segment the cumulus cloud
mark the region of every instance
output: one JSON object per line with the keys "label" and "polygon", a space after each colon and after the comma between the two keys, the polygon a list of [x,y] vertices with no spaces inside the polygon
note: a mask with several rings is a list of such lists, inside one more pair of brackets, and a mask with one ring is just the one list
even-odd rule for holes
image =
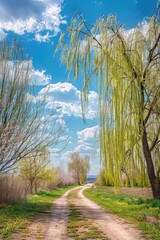
{"label": "cumulus cloud", "polygon": [[[83,155],[88,155],[90,158],[91,167],[90,174],[97,174],[100,167],[100,156],[99,137],[99,126],[94,126],[92,127],[83,129],[83,130],[77,132],[77,141],[78,139],[77,145],[73,150],[73,152],[78,152],[80,155],[85,156]],[[69,152],[68,155],[66,153],[66,158],[69,157]]]}
{"label": "cumulus cloud", "polygon": [[78,143],[80,144],[85,143],[87,145],[95,145],[96,142],[98,138],[99,132],[99,126],[94,126],[92,127],[83,129],[85,130],[79,131],[77,133]]}
{"label": "cumulus cloud", "polygon": [[90,157],[90,161],[91,167],[90,174],[97,174],[99,170],[100,166],[100,156],[99,137],[99,126],[94,126],[92,127],[83,129],[82,131],[78,131],[77,134],[78,143],[74,150],[76,152],[80,153],[81,156],[87,155]]}
{"label": "cumulus cloud", "polygon": [[47,33],[43,35],[39,33],[36,33],[35,36],[35,40],[39,42],[46,42],[54,35],[51,35],[48,31]]}
{"label": "cumulus cloud", "polygon": [[[44,96],[45,94],[46,98],[46,108],[51,108],[56,107],[61,111],[63,115],[79,117],[82,117],[82,113],[80,96],[80,92],[75,86],[70,83],[64,82],[65,83],[59,82],[55,84],[49,84],[39,92],[38,97],[40,98]],[[98,106],[98,96],[96,92],[92,91],[90,91],[88,97],[88,107],[86,110],[85,118],[89,119],[93,119],[97,116]]]}
{"label": "cumulus cloud", "polygon": [[149,28],[149,22],[148,24],[147,20],[144,20],[138,24],[137,27],[130,29],[126,30],[128,29],[124,29],[123,28],[122,33],[124,36],[126,41],[128,41],[130,38],[130,36],[132,40],[134,40],[136,32],[138,31],[136,30],[139,30],[143,36],[143,37],[147,37],[148,32]]}
{"label": "cumulus cloud", "polygon": [[51,81],[51,77],[50,75],[46,75],[46,71],[45,70],[39,71],[41,70],[34,70],[33,68],[32,73],[32,77],[31,75],[32,79],[32,82],[33,84],[38,86],[38,85],[42,86],[40,85],[46,85]]}
{"label": "cumulus cloud", "polygon": [[99,143],[98,139],[99,133],[99,126],[94,126],[92,127],[83,129],[82,131],[78,131],[77,134],[77,140],[78,140],[77,144],[72,151],[67,151],[67,152],[63,154],[63,157],[67,159],[67,158],[71,158],[70,157],[73,152],[77,152],[81,154],[82,155],[88,155],[93,157],[94,155],[99,156]]}
{"label": "cumulus cloud", "polygon": [[[15,74],[18,70],[21,75],[21,79],[20,77],[19,80],[20,82],[24,80],[25,80],[26,74],[29,73],[30,75],[30,85],[34,85],[39,86],[50,84],[49,83],[51,80],[51,76],[47,74],[45,70],[41,70],[35,69],[31,60],[25,60],[17,63],[16,65],[14,61],[7,60],[9,61],[4,62],[8,69],[8,80],[13,81]],[[1,61],[2,66],[3,65],[3,61]]]}
{"label": "cumulus cloud", "polygon": [[74,152],[76,152],[80,153],[84,155],[90,155],[90,153],[94,154],[92,153],[95,152],[95,149],[91,147],[84,144],[81,144],[77,146],[74,150]]}
{"label": "cumulus cloud", "polygon": [[34,39],[40,42],[45,42],[51,38],[51,36],[56,35],[60,30],[60,24],[66,24],[66,22],[61,15],[61,5],[64,0],[44,0],[46,1],[40,0],[0,0],[0,9],[1,13],[0,20],[0,31],[6,32],[11,31],[15,32],[17,34],[22,35],[26,33],[30,33],[35,35]]}
{"label": "cumulus cloud", "polygon": [[97,154],[97,150],[99,152],[99,134],[99,126],[94,126],[92,127],[83,129],[83,130],[77,132],[78,145],[77,146],[75,149],[76,153],[77,152],[85,153],[85,154],[89,153],[89,155]]}
{"label": "cumulus cloud", "polygon": [[82,156],[88,155],[90,157],[91,169],[89,174],[98,174],[98,173],[100,166],[100,152],[98,140],[99,128],[98,126],[94,126],[92,127],[83,129],[82,131],[77,132],[77,141],[78,139],[77,145],[74,145],[73,148],[64,152],[55,152],[58,154],[53,154],[52,156],[52,160],[56,165],[61,167],[66,170],[67,170],[67,165],[70,160],[71,160],[71,154],[72,156],[73,152],[77,152]]}

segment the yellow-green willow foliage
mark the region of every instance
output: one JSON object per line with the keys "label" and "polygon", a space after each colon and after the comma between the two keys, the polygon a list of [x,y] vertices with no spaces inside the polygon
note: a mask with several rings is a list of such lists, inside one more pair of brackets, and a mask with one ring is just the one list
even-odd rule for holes
{"label": "yellow-green willow foliage", "polygon": [[[90,27],[80,14],[73,19],[66,35],[61,36],[57,49],[61,48],[61,59],[66,65],[68,70],[74,72],[75,79],[83,76],[84,85],[82,91],[82,107],[84,111],[88,100],[88,88],[92,82],[98,83],[99,89],[99,112],[101,128],[100,133],[101,156],[104,163],[107,178],[111,184],[118,186],[123,185],[122,174],[126,176],[126,184],[131,185],[148,186],[148,175],[153,191],[157,188],[157,193],[160,197],[160,160],[159,162],[160,154],[159,138],[160,128],[160,102],[159,98],[160,90],[160,25],[156,17],[152,17],[149,22],[145,22],[140,26],[129,31],[118,25],[115,16],[110,16],[107,18],[99,18],[96,23]],[[149,172],[151,167],[152,174]]]}

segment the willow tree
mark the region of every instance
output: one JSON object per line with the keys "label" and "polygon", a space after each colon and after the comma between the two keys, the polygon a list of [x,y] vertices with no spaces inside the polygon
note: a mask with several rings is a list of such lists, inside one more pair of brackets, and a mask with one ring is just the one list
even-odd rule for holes
{"label": "willow tree", "polygon": [[82,157],[76,152],[71,155],[71,160],[68,164],[68,169],[69,173],[71,173],[74,178],[79,185],[80,185],[86,182],[87,178],[87,175],[90,169],[90,165],[89,156],[85,155],[87,156]]}
{"label": "willow tree", "polygon": [[82,108],[84,110],[88,101],[88,89],[93,82],[99,85],[99,112],[101,127],[100,135],[101,153],[105,166],[107,176],[111,178],[114,185],[119,185],[121,179],[122,171],[127,175],[130,182],[136,181],[140,184],[146,184],[147,179],[146,175],[147,173],[152,190],[154,198],[160,198],[160,163],[159,159],[160,155],[160,77],[160,26],[158,13],[149,20],[145,21],[132,30],[125,30],[123,26],[118,24],[115,16],[110,16],[107,18],[99,18],[94,25],[88,25],[82,15],[75,16],[72,21],[67,33],[60,36],[59,43],[56,49],[61,49],[61,59],[66,65],[69,72],[73,71],[75,79],[83,76],[84,85],[82,91]]}

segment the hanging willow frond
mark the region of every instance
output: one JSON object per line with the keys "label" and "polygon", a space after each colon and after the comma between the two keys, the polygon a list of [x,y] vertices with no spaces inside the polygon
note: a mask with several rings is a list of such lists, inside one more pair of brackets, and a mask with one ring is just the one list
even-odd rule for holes
{"label": "hanging willow frond", "polygon": [[[88,100],[87,95],[90,84],[94,78],[99,84],[99,105],[100,129],[100,137],[101,155],[105,168],[106,176],[111,184],[118,185],[122,185],[122,172],[126,174],[128,184],[133,185],[139,185],[143,186],[148,184],[148,178],[146,172],[146,164],[143,153],[142,146],[142,137],[145,127],[151,149],[155,138],[158,144],[159,134],[157,130],[160,123],[160,113],[159,109],[160,103],[159,99],[160,91],[154,89],[159,89],[160,85],[160,45],[159,41],[160,35],[160,25],[153,16],[145,26],[140,26],[131,31],[127,31],[122,26],[118,26],[115,16],[110,15],[108,18],[100,18],[91,29],[87,25],[82,16],[74,18],[71,24],[68,34],[70,41],[66,42],[64,41],[60,48],[62,52],[63,60],[69,70],[74,72],[75,79],[83,75],[83,80],[84,84],[82,92],[82,103],[84,112],[86,104]],[[160,165],[158,158],[158,154],[160,154],[160,146],[156,145],[152,152],[155,169],[159,169]]]}

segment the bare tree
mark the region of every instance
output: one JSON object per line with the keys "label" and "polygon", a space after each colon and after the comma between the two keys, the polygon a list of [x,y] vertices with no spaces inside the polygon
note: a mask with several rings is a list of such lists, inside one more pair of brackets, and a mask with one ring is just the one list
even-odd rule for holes
{"label": "bare tree", "polygon": [[32,68],[32,62],[25,57],[17,43],[8,44],[4,42],[0,44],[0,173],[9,171],[18,161],[32,152],[40,151],[42,146],[55,145],[59,141],[63,131],[63,126],[60,125],[57,120],[57,112],[53,110],[49,111],[45,110],[45,97],[39,100],[38,98],[34,97],[34,89],[32,83],[32,76],[31,72]]}
{"label": "bare tree", "polygon": [[72,174],[76,181],[79,185],[85,182],[87,178],[87,175],[90,169],[90,167],[89,156],[80,157],[78,153],[73,153],[71,156],[71,160],[68,164],[68,169],[71,174]]}

